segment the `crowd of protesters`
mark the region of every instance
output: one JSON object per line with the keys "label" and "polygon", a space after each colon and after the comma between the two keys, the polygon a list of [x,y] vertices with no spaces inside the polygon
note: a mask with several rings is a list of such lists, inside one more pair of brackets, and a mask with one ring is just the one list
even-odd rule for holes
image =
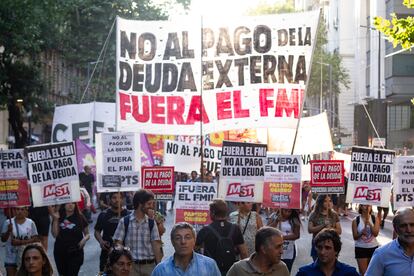
{"label": "crowd of protesters", "polygon": [[[393,220],[395,239],[391,242],[381,246],[376,238],[385,221],[380,212],[374,217],[371,205],[358,205],[358,216],[352,220],[352,234],[355,241],[355,257],[358,265],[357,269],[338,260],[342,245],[340,237],[342,230],[339,217],[330,195],[313,196],[308,184],[304,182],[302,192],[302,210],[286,209],[267,210],[266,222],[259,213],[262,209],[249,202],[229,203],[217,198],[210,205],[210,215],[212,223],[199,229],[187,223],[176,223],[169,234],[175,253],[171,256],[164,256],[162,239],[165,229],[166,206],[156,203],[153,192],[143,189],[133,193],[105,193],[97,196],[101,211],[94,226],[94,236],[100,247],[99,270],[101,275],[246,275],[290,275],[297,253],[296,243],[300,238],[301,220],[308,221],[308,231],[312,236],[312,242],[309,246],[313,263],[299,267],[298,275],[414,275],[414,210],[404,209],[397,212]],[[96,212],[92,202],[93,192],[87,184],[81,186],[86,190],[81,203],[67,203],[62,205],[36,208],[19,207],[9,210],[9,218],[2,225],[1,239],[6,245],[5,268],[8,276],[21,275],[53,275],[53,268],[47,256],[49,225],[55,239],[53,254],[58,274],[66,276],[78,275],[84,260],[83,248],[90,237],[88,225],[91,221],[90,212]],[[176,175],[176,180],[192,182],[215,182],[213,173],[205,171],[202,178],[194,170],[189,177],[180,174]],[[85,169],[87,175],[83,177],[86,182],[94,182]]]}

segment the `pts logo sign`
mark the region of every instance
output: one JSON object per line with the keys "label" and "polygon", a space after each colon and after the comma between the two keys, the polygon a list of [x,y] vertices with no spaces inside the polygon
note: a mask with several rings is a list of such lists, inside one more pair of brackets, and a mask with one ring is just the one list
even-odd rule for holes
{"label": "pts logo sign", "polygon": [[249,197],[254,197],[254,192],[255,184],[246,184],[242,185],[241,183],[230,183],[227,190],[227,196]]}
{"label": "pts logo sign", "polygon": [[364,199],[372,201],[381,201],[381,189],[367,189],[369,188],[365,186],[361,186],[356,188],[354,196],[355,199]]}
{"label": "pts logo sign", "polygon": [[57,185],[53,184],[47,185],[43,188],[43,197],[46,198],[54,196],[52,197],[60,197],[70,195],[69,185],[68,183],[64,183],[64,184]]}

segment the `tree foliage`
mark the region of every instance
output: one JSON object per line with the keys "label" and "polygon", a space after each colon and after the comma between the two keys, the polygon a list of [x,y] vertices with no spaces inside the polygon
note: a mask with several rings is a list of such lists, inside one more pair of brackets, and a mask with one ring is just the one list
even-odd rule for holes
{"label": "tree foliage", "polygon": [[[49,106],[45,101],[43,85],[39,72],[39,66],[36,57],[49,41],[50,36],[47,36],[46,28],[48,17],[48,11],[43,9],[43,2],[39,1],[24,0],[20,1],[4,0],[0,2],[0,46],[1,50],[0,57],[0,106],[9,110],[9,123],[15,135],[15,147],[24,147],[28,139],[28,135],[26,131],[23,127],[23,115],[27,113],[21,111],[23,110],[29,111],[35,106],[43,110]],[[20,103],[16,103],[18,99]]]}
{"label": "tree foliage", "polygon": [[[15,147],[21,148],[26,145],[28,135],[23,126],[23,117],[29,110],[38,109],[37,114],[44,114],[51,110],[51,103],[47,102],[45,87],[46,80],[41,78],[39,55],[42,51],[54,50],[65,60],[83,71],[83,76],[87,76],[88,67],[94,67],[91,63],[96,61],[116,17],[120,16],[126,18],[145,20],[158,20],[167,18],[167,8],[176,3],[187,7],[190,0],[166,0],[161,4],[156,5],[147,0],[46,0],[42,1],[34,0],[1,0],[0,8],[0,107],[8,109],[10,126],[15,136]],[[106,100],[114,101],[115,97],[114,89],[115,77],[115,36],[111,36],[104,57],[98,62],[99,68],[89,96],[86,100]],[[78,102],[81,95],[75,95],[72,102]],[[17,99],[22,99],[24,103],[17,103]]]}
{"label": "tree foliage", "polygon": [[[380,17],[374,17],[374,25],[376,29],[383,33],[386,37],[393,45],[395,48],[399,45],[404,48],[407,49],[411,48],[414,44],[414,17],[408,16],[403,18],[399,18],[392,12],[390,20]],[[410,8],[414,8],[414,0],[404,0],[403,3],[406,7]]]}

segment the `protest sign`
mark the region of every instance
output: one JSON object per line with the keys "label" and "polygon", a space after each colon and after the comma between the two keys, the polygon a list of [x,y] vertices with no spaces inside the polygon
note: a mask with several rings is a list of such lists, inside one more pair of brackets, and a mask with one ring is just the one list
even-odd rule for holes
{"label": "protest sign", "polygon": [[26,173],[27,167],[26,161],[24,158],[24,149],[12,149],[10,150],[0,150],[0,180],[5,179],[23,179],[27,178],[27,171]]}
{"label": "protest sign", "polygon": [[80,200],[78,170],[76,157],[75,142],[63,142],[65,143],[47,144],[32,146],[26,148],[27,152],[28,168],[30,184],[33,200],[33,204],[35,207],[75,202]]}
{"label": "protest sign", "polygon": [[166,166],[175,166],[175,171],[180,172],[191,173],[191,171],[200,171],[200,165],[201,155],[203,155],[203,163],[206,167],[207,171],[215,172],[220,169],[221,151],[222,149],[220,147],[216,147],[204,146],[203,149],[203,154],[202,154],[200,145],[196,145],[182,142],[168,140],[164,140],[164,151],[163,164]]}
{"label": "protest sign", "polygon": [[132,191],[135,191],[141,188],[140,181],[141,155],[140,157],[140,133],[129,133],[113,132],[111,133],[100,133],[96,135],[97,188],[98,192]]}
{"label": "protest sign", "polygon": [[118,130],[129,131],[136,129],[146,133],[198,135],[201,119],[203,124],[203,133],[209,133],[239,128],[252,128],[282,125],[287,121],[296,121],[303,102],[305,83],[308,77],[318,20],[319,12],[314,11],[305,13],[236,18],[225,22],[214,17],[208,18],[185,18],[173,21],[135,21],[118,18],[116,31],[117,67],[116,83],[117,123]]}
{"label": "protest sign", "polygon": [[209,209],[209,205],[216,196],[217,198],[217,183],[187,182],[177,182],[176,185],[175,200],[176,216],[175,223],[182,222],[187,222],[193,224],[206,224],[210,223]]}
{"label": "protest sign", "polygon": [[365,202],[360,204],[365,204],[379,206],[384,208],[388,208],[390,203],[391,197],[391,187],[386,187],[374,188],[366,186],[350,184],[348,182],[348,187],[346,195],[346,203],[361,202]]}
{"label": "protest sign", "polygon": [[265,182],[263,186],[263,207],[276,208],[299,209],[301,208],[301,187],[300,182],[296,183],[279,183]]}
{"label": "protest sign", "polygon": [[227,179],[236,179],[250,181],[256,180],[260,181],[264,181],[264,166],[266,161],[267,145],[260,144],[246,143],[223,141],[220,181]]}
{"label": "protest sign", "polygon": [[242,202],[252,202],[261,203],[263,199],[263,181],[240,181],[236,179],[224,179],[226,180],[220,178],[219,193],[219,197],[227,201]]}
{"label": "protest sign", "polygon": [[380,205],[383,198],[383,188],[391,188],[393,172],[395,152],[389,150],[375,149],[363,147],[353,147],[351,155],[351,166],[349,175],[348,188],[350,192],[352,189],[353,195],[352,202],[361,204]]}
{"label": "protest sign", "polygon": [[313,160],[310,162],[311,166],[311,182],[312,192],[320,194],[333,194],[331,193],[340,194],[344,194],[344,163],[342,160]]}
{"label": "protest sign", "polygon": [[150,190],[156,195],[156,199],[163,200],[172,200],[172,194],[174,190],[174,167],[160,166],[155,167],[142,167],[142,185],[144,189]]}
{"label": "protest sign", "polygon": [[393,198],[394,204],[394,208],[409,207],[414,206],[414,156],[399,156],[395,159],[394,182]]}
{"label": "protest sign", "polygon": [[6,180],[0,180],[0,208],[5,208],[23,206],[30,206],[30,201],[29,190],[28,186],[27,179],[10,179]]}
{"label": "protest sign", "polygon": [[114,116],[115,112],[115,103],[93,102],[90,103],[80,104],[73,104],[55,107],[52,128],[52,142],[59,142],[70,141],[78,139],[89,145],[94,145],[95,141],[95,134],[101,132],[107,132],[115,130],[115,120]]}
{"label": "protest sign", "polygon": [[344,162],[344,168],[345,176],[349,175],[351,160],[351,156],[352,155],[339,152],[334,151],[332,155],[331,160],[343,160]]}
{"label": "protest sign", "polygon": [[271,154],[267,154],[264,178],[265,182],[278,182],[297,183],[301,183],[301,167],[302,159],[300,155],[287,155]]}

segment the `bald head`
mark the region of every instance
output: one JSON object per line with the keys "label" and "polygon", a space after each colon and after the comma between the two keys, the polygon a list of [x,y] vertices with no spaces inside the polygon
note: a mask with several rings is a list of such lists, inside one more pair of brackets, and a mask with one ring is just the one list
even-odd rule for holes
{"label": "bald head", "polygon": [[398,210],[396,214],[393,219],[393,224],[394,226],[398,226],[406,218],[410,217],[414,217],[414,210],[410,208],[403,208],[405,209]]}

